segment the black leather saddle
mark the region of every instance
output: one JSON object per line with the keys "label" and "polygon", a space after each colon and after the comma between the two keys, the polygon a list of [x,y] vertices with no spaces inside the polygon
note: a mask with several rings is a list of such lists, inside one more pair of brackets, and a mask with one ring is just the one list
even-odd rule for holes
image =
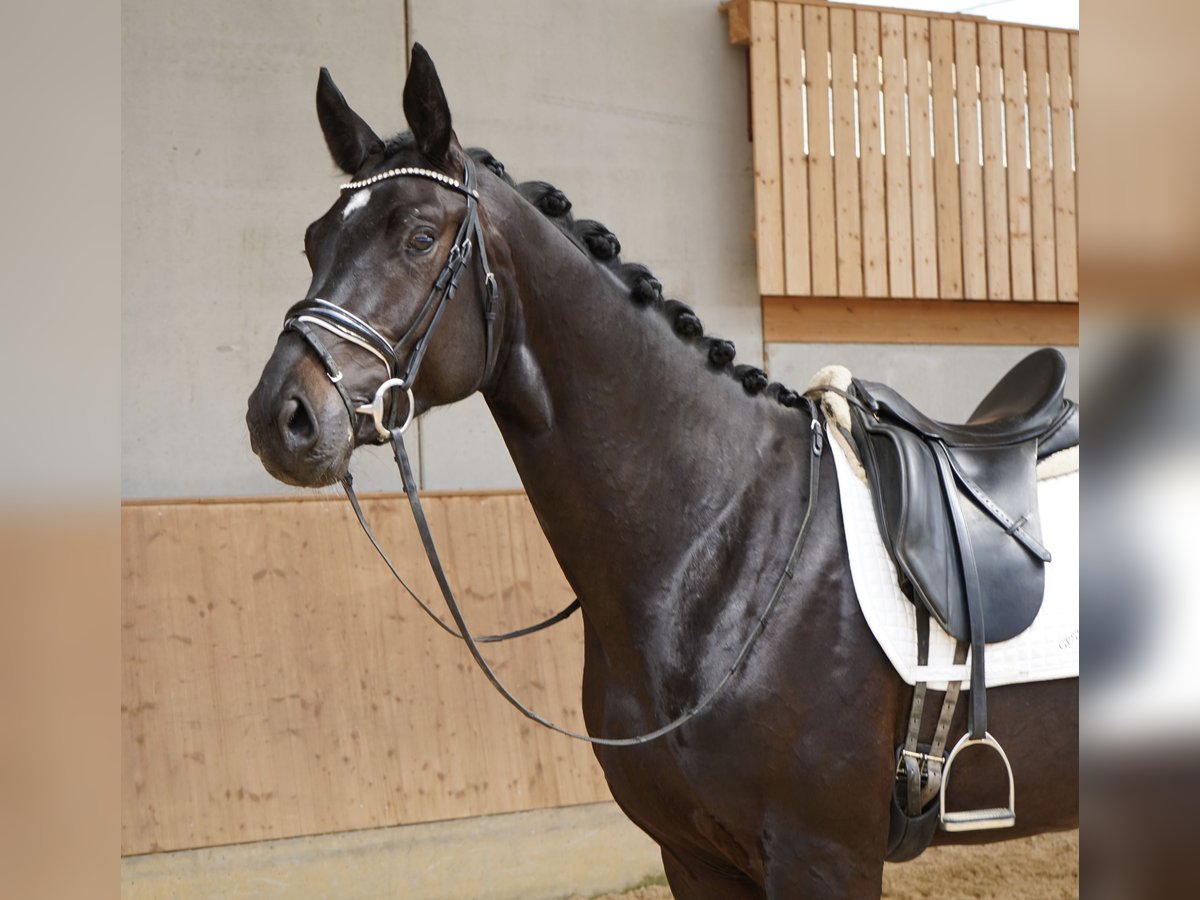
{"label": "black leather saddle", "polygon": [[1066,363],[1060,352],[1048,347],[1031,354],[1011,369],[986,396],[964,425],[945,423],[928,418],[889,386],[857,379],[852,383],[852,434],[870,483],[879,527],[911,599],[925,606],[936,621],[956,639],[971,640],[968,594],[976,591],[983,621],[978,623],[987,644],[1008,640],[1028,628],[1041,606],[1045,564],[1051,555],[1041,542],[1036,486],[1037,460],[1079,442],[1078,404],[1064,398]]}
{"label": "black leather saddle", "polygon": [[[1030,354],[1002,378],[963,424],[942,423],[925,415],[892,389],[876,382],[854,379],[848,392],[826,387],[850,400],[852,437],[866,473],[882,538],[899,572],[902,588],[917,607],[918,665],[928,664],[930,618],[957,640],[954,663],[962,665],[971,649],[969,729],[946,756],[946,740],[961,683],[949,683],[932,741],[919,741],[927,685],[916,683],[905,743],[897,749],[897,782],[893,797],[887,859],[895,862],[913,858],[927,847],[937,826],[953,831],[1008,827],[1016,823],[1012,769],[999,743],[986,731],[985,646],[1015,637],[1030,626],[1041,606],[1050,550],[1042,544],[1036,474],[1038,460],[1079,443],[1079,405],[1064,398],[1066,363],[1061,353],[1048,347]],[[952,762],[964,748],[985,745],[1001,757],[1009,773],[1008,806],[947,812],[945,800]]]}

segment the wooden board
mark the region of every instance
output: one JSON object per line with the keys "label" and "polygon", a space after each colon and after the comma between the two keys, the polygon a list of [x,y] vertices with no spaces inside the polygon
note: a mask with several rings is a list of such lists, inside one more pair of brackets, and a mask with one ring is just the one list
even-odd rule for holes
{"label": "wooden board", "polygon": [[865,295],[873,297],[887,296],[889,290],[886,203],[884,172],[882,94],[881,90],[879,16],[876,12],[855,10],[858,75],[860,156],[862,213],[863,282]]}
{"label": "wooden board", "polygon": [[[781,199],[768,192],[758,214],[760,229],[777,224],[782,233],[761,235],[765,246],[782,248],[780,272],[760,271],[760,280],[782,277],[785,287],[778,295],[1002,300],[1077,301],[1077,232],[1069,228],[1078,191],[1074,117],[1077,113],[1078,33],[990,22],[984,19],[789,0],[740,0],[729,7],[731,29],[740,30],[743,11],[753,27],[755,4],[775,3],[776,20],[760,15],[763,30],[752,47],[776,41],[778,105],[756,131],[780,137]],[[1055,156],[1075,156],[1070,185]],[[763,193],[764,178],[758,177],[755,195]],[[765,172],[756,149],[756,173]]]}
{"label": "wooden board", "polygon": [[931,99],[929,19],[924,16],[905,16],[906,38],[913,238],[914,292],[919,297],[938,297],[936,194],[933,175],[930,103]]}
{"label": "wooden board", "polygon": [[980,133],[977,28],[974,23],[960,22],[954,24],[956,78],[955,85],[958,123],[959,165],[963,259],[963,293],[966,298],[980,300],[988,298],[987,244],[985,234],[985,215]]}
{"label": "wooden board", "polygon": [[1007,158],[1007,169],[1011,295],[1014,300],[1034,300],[1030,182],[1027,137],[1024,28],[1006,25],[1002,30],[1002,44],[1004,79],[1005,134]]}
{"label": "wooden board", "polygon": [[828,9],[821,6],[804,6],[805,79],[807,88],[808,160],[812,290],[819,294],[837,294],[838,271],[833,160],[831,152],[831,124],[829,112],[830,97]]}
{"label": "wooden board", "polygon": [[838,293],[842,295],[861,296],[863,292],[863,274],[859,159],[856,145],[855,54],[855,27],[853,10],[832,8],[829,13],[830,23],[830,52],[832,76],[832,109],[835,155],[834,160],[837,234],[837,275]]}
{"label": "wooden board", "polygon": [[1004,158],[1003,102],[1000,35],[1000,27],[993,25],[978,25],[978,47],[980,71],[980,107],[983,159],[984,217],[987,260],[988,300],[1006,300],[1011,298],[1009,251],[1007,176]]}
{"label": "wooden board", "polygon": [[1057,299],[1053,181],[1051,163],[1049,83],[1046,33],[1028,28],[1025,33],[1026,70],[1028,82],[1028,102],[1033,253],[1034,297],[1040,301],[1053,301]]}
{"label": "wooden board", "polygon": [[883,71],[886,202],[887,210],[890,296],[904,298],[914,296],[912,231],[909,158],[906,136],[905,29],[904,16],[895,14],[881,14],[880,19]]}
{"label": "wooden board", "polygon": [[770,342],[926,344],[1029,345],[1078,345],[1078,304],[1026,304],[932,300],[907,300],[903,302],[871,298],[817,298],[763,297],[764,340]]}
{"label": "wooden board", "polygon": [[775,30],[775,4],[764,0],[755,0],[751,7],[752,41],[750,51],[751,100],[753,128],[753,152],[755,179],[756,235],[759,289],[763,294],[783,292],[785,286],[782,235],[783,212],[776,35]]}
{"label": "wooden board", "polygon": [[804,133],[803,15],[800,6],[780,6],[778,10],[777,36],[779,64],[779,106],[781,145],[783,156],[783,230],[784,264],[788,294],[802,294],[811,293],[810,239],[808,191],[808,156],[804,151]]}
{"label": "wooden board", "polygon": [[[347,503],[338,500],[136,505],[123,507],[122,854],[128,854],[366,828],[607,800],[607,788],[588,747],[535,728],[493,692],[459,643],[436,628],[401,591],[360,532]],[[431,525],[470,621],[482,632],[536,621],[564,606],[571,595],[523,494],[431,498],[427,504]],[[565,725],[582,728],[579,695],[582,649],[580,624],[576,619],[546,633],[486,651],[518,694]],[[366,499],[363,506],[394,561],[419,593],[431,599],[437,594],[403,499]]]}
{"label": "wooden board", "polygon": [[1056,253],[1058,296],[1062,301],[1078,301],[1078,265],[1076,199],[1076,178],[1072,134],[1070,63],[1068,39],[1065,34],[1049,34],[1049,54],[1052,148],[1054,166],[1053,179]]}
{"label": "wooden board", "polygon": [[938,296],[944,299],[961,299],[963,295],[962,225],[955,124],[956,106],[954,83],[955,50],[953,22],[938,18],[930,22],[930,38],[933,105],[934,161],[937,209],[936,214],[938,273]]}

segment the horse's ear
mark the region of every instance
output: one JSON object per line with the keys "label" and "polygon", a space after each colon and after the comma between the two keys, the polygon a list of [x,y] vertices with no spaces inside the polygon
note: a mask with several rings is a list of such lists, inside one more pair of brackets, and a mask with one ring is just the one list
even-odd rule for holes
{"label": "horse's ear", "polygon": [[403,93],[403,106],[406,118],[422,154],[432,162],[441,162],[446,159],[452,136],[451,115],[441,83],[431,58],[421,43],[414,43],[410,66]]}
{"label": "horse's ear", "polygon": [[316,96],[318,118],[329,150],[334,161],[346,174],[354,175],[368,156],[384,149],[383,142],[357,113],[351,109],[326,68],[321,67]]}

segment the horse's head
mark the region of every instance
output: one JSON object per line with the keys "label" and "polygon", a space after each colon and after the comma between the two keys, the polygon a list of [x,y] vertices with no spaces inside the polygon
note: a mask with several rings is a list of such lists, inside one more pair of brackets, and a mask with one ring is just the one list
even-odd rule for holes
{"label": "horse's head", "polygon": [[449,107],[432,61],[421,46],[415,44],[402,102],[412,132],[384,142],[350,107],[324,68],[317,85],[317,113],[333,161],[352,178],[331,208],[306,230],[305,252],[313,274],[305,299],[288,310],[285,327],[248,402],[247,422],[253,448],[270,474],[288,483],[311,487],[333,483],[346,473],[352,451],[360,443],[383,440],[387,432],[427,408],[461,399],[482,386],[494,357],[495,279],[487,272],[473,166],[452,132]]}

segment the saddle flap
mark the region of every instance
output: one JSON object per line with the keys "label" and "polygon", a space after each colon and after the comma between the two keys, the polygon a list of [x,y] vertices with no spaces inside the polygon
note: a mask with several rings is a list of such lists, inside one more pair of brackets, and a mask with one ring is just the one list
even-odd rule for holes
{"label": "saddle flap", "polygon": [[[957,475],[945,476],[927,436],[887,417],[886,409],[877,414],[855,407],[852,434],[868,476],[880,530],[910,598],[926,607],[941,627],[958,640],[971,639],[962,554],[954,522],[956,510],[972,549],[984,614],[986,642],[995,643],[1016,636],[1031,624],[1041,606],[1044,589],[1044,570],[1036,491],[1036,440],[1015,445],[955,447],[947,448]],[[966,491],[958,476],[975,489]]]}

